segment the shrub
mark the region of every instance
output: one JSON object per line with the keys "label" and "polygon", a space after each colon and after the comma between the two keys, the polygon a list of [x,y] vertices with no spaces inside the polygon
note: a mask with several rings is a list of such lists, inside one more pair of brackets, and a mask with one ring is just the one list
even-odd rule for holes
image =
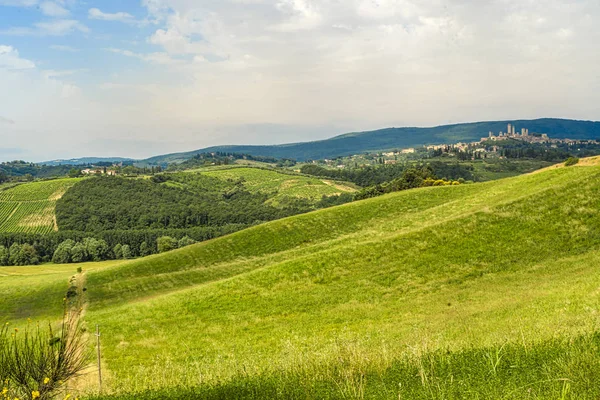
{"label": "shrub", "polygon": [[580,160],[576,157],[571,157],[567,159],[564,164],[567,167],[572,166],[578,164]]}
{"label": "shrub", "polygon": [[168,236],[164,236],[157,239],[157,244],[158,252],[160,253],[167,252],[173,250],[177,248],[178,244],[177,240],[171,237]]}
{"label": "shrub", "polygon": [[17,329],[10,333],[8,325],[0,326],[0,374],[3,398],[25,399],[30,398],[44,400],[53,399],[69,380],[80,375],[87,366],[90,359],[90,355],[79,320],[79,313],[65,313],[60,332],[55,332],[49,324],[48,329],[42,329],[39,325],[34,329],[28,328],[22,332]]}

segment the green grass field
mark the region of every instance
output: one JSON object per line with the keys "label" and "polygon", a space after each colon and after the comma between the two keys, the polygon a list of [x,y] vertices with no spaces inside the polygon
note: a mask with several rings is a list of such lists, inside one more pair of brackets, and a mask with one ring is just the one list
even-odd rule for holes
{"label": "green grass field", "polygon": [[[234,234],[161,255],[87,270],[88,303],[86,323],[101,325],[106,382],[115,399],[213,398],[434,399],[596,399],[600,397],[600,288],[600,167],[581,165],[480,184],[410,190],[263,224]],[[49,319],[56,317],[62,279],[65,285],[72,270],[26,274],[27,268],[10,268],[11,276],[0,278],[0,288],[5,298],[0,301],[0,314],[18,324],[26,318]]]}
{"label": "green grass field", "polygon": [[29,183],[8,188],[0,191],[0,232],[16,232],[39,233],[47,233],[57,229],[55,218],[55,209],[56,201],[72,186],[78,181],[75,179],[59,179],[55,180]]}
{"label": "green grass field", "polygon": [[293,198],[302,198],[316,201],[320,200],[323,196],[328,196],[339,195],[345,193],[352,193],[357,190],[349,184],[339,183],[329,180],[325,180],[298,175],[290,175],[275,171],[258,168],[236,167],[232,168],[225,168],[215,169],[211,171],[203,172],[203,174],[223,180],[231,180],[236,181],[243,179],[245,188],[251,192],[260,192],[274,196],[268,201],[275,205],[279,203],[286,197]]}

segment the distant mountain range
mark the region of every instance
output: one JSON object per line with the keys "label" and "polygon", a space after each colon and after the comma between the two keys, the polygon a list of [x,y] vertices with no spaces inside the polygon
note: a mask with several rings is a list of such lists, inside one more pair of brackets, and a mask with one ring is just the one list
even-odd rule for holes
{"label": "distant mountain range", "polygon": [[37,164],[49,165],[47,166],[70,165],[81,165],[94,164],[102,162],[110,162],[114,163],[125,162],[131,162],[136,160],[130,158],[112,157],[108,157],[104,158],[100,157],[83,157],[85,158],[66,159],[62,159],[42,162]]}
{"label": "distant mountain range", "polygon": [[[513,120],[465,123],[425,128],[412,127],[392,128],[370,131],[349,133],[324,140],[280,145],[235,145],[217,146],[200,149],[194,151],[161,155],[142,160],[136,160],[136,165],[162,165],[182,162],[200,153],[211,152],[221,152],[238,153],[292,159],[303,161],[314,159],[327,159],[359,153],[421,146],[431,144],[445,144],[475,141],[487,136],[490,131],[497,134],[501,131],[506,132],[508,123],[515,125],[518,131],[522,128],[528,128],[530,133],[546,133],[552,138],[589,139],[600,139],[600,122],[545,118],[532,120]],[[91,157],[77,160],[93,160]],[[117,160],[115,159],[97,159],[101,160]]]}

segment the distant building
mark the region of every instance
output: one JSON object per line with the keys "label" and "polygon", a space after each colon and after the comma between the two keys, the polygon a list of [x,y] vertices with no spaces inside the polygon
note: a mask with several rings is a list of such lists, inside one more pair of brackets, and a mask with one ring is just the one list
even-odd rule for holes
{"label": "distant building", "polygon": [[404,149],[400,152],[402,152],[402,154],[410,154],[415,153],[416,150],[413,148],[406,148],[408,149]]}

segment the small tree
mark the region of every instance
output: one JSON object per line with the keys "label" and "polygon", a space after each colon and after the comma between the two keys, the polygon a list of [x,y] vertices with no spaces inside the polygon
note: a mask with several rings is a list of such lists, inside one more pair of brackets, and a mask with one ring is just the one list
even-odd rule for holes
{"label": "small tree", "polygon": [[57,247],[53,255],[52,262],[56,264],[66,264],[72,262],[72,252],[74,245],[75,247],[75,243],[72,239],[68,239],[60,243]]}
{"label": "small tree", "polygon": [[148,244],[145,241],[140,244],[139,252],[140,256],[144,257],[149,255],[152,254],[152,250]]}
{"label": "small tree", "polygon": [[564,164],[567,167],[572,166],[578,164],[580,160],[576,157],[571,157],[567,159]]}
{"label": "small tree", "polygon": [[124,244],[121,249],[122,251],[122,258],[125,259],[129,259],[133,258],[133,257],[130,245]]}
{"label": "small tree", "polygon": [[83,242],[89,257],[93,261],[102,261],[108,259],[109,252],[109,248],[107,244],[104,240],[100,240],[93,238],[85,238]]}
{"label": "small tree", "polygon": [[88,260],[88,255],[87,250],[84,244],[82,243],[77,243],[72,247],[71,252],[71,261],[74,263],[80,263],[84,262]]}
{"label": "small tree", "polygon": [[173,250],[177,248],[178,244],[177,240],[171,237],[167,236],[164,236],[157,239],[157,244],[158,252],[161,253],[167,252]]}
{"label": "small tree", "polygon": [[9,264],[12,265],[19,265],[20,257],[20,255],[22,247],[21,245],[17,243],[13,243],[10,248],[9,251]]}
{"label": "small tree", "polygon": [[36,249],[31,245],[26,243],[22,245],[21,250],[19,256],[19,260],[17,264],[22,266],[29,265],[35,265],[39,264],[39,258]]}
{"label": "small tree", "polygon": [[0,266],[8,266],[9,264],[9,250],[5,247],[1,245],[0,246]]}
{"label": "small tree", "polygon": [[115,259],[119,259],[123,258],[122,244],[116,244],[113,249],[113,254]]}
{"label": "small tree", "polygon": [[71,168],[69,172],[69,177],[74,178],[76,178],[82,176],[81,170],[77,168]]}
{"label": "small tree", "polygon": [[197,243],[196,242],[188,236],[185,236],[178,241],[178,247],[181,248]]}

